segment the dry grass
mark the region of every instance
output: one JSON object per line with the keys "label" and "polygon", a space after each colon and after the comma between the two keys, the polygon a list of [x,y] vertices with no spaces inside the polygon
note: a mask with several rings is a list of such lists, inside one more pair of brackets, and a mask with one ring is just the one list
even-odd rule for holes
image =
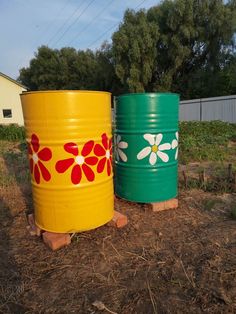
{"label": "dry grass", "polygon": [[[116,199],[116,208],[128,215],[129,225],[121,230],[106,226],[87,232],[75,234],[70,246],[54,253],[47,249],[39,238],[30,237],[26,230],[25,210],[31,206],[30,186],[27,178],[18,182],[11,169],[7,166],[4,171],[10,171],[15,184],[1,188],[0,223],[0,313],[108,313],[127,314],[138,313],[142,314],[159,313],[236,313],[236,222],[231,218],[230,214],[236,203],[235,193],[218,195],[200,190],[182,190],[179,199],[180,209],[153,213],[148,206],[124,201],[120,199]],[[17,147],[7,148],[18,154]],[[209,204],[209,200],[218,200]],[[18,205],[18,210],[13,210]]]}

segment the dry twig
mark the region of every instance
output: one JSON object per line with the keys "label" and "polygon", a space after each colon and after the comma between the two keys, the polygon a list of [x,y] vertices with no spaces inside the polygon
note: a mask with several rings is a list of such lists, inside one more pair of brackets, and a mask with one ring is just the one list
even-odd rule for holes
{"label": "dry twig", "polygon": [[91,304],[96,307],[98,310],[103,311],[101,310],[106,310],[108,312],[112,314],[117,314],[117,313],[112,311],[105,306],[103,302],[100,301],[96,301]]}

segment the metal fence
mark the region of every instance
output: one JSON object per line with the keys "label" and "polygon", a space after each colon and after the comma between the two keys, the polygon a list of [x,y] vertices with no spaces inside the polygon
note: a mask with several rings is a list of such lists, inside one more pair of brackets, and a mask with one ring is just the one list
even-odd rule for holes
{"label": "metal fence", "polygon": [[194,121],[192,120],[201,121],[206,121],[219,120],[232,123],[236,123],[236,95],[229,96],[217,97],[209,98],[205,98],[192,100],[182,101],[180,103],[180,121]]}

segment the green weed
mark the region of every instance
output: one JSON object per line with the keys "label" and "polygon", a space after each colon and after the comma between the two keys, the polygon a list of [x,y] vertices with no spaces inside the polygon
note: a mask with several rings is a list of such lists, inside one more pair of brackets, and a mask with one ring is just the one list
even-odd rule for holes
{"label": "green weed", "polygon": [[236,124],[232,124],[219,121],[203,122],[198,122],[194,121],[192,122],[180,122],[180,154],[179,158],[180,162],[185,164],[191,161],[224,161],[229,160],[235,153],[235,147],[228,147],[229,141],[236,141]]}
{"label": "green weed", "polygon": [[222,201],[218,199],[205,199],[203,202],[203,206],[205,210],[210,211],[212,211],[216,204],[222,203]]}
{"label": "green weed", "polygon": [[19,140],[23,141],[25,138],[25,128],[23,127],[18,126],[13,124],[5,126],[6,125],[0,125],[0,140],[15,141],[19,141]]}

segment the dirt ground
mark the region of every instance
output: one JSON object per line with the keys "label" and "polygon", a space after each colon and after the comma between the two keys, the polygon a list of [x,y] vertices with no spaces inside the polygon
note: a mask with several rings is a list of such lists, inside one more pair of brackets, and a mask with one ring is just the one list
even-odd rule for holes
{"label": "dirt ground", "polygon": [[[236,222],[230,215],[232,208],[236,207],[236,193],[214,194],[195,189],[179,191],[179,209],[153,213],[147,205],[128,202],[117,198],[115,204],[117,210],[127,214],[129,223],[124,229],[117,229],[107,226],[75,235],[70,246],[52,253],[38,237],[31,237],[26,230],[26,211],[32,208],[31,194],[29,181],[23,178],[27,177],[27,165],[15,145],[7,149],[12,153],[8,157],[2,149],[0,161],[1,175],[6,171],[13,179],[8,182],[1,182],[0,193],[1,198],[0,205],[0,313],[115,313],[119,314],[180,313],[236,313]],[[92,304],[99,300],[106,308],[102,310]]]}

